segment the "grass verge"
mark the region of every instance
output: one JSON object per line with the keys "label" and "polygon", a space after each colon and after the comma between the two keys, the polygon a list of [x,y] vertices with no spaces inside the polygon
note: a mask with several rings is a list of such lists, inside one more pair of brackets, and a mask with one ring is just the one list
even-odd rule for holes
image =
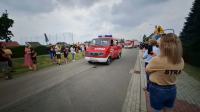
{"label": "grass verge", "polygon": [[[20,76],[21,74],[28,73],[30,70],[26,67],[24,65],[24,58],[15,58],[17,59],[13,59],[13,64],[15,73],[14,71],[13,74],[15,76]],[[57,64],[53,64],[51,60],[49,55],[39,55],[41,56],[37,56],[37,62],[38,70],[42,70],[41,69],[55,65]],[[83,58],[84,57],[83,53],[77,53],[75,59],[78,60]],[[73,61],[72,60],[72,56],[70,52],[69,57],[69,62]],[[62,56],[62,62],[64,62],[64,56]],[[4,74],[0,73],[0,77],[3,77],[3,75]]]}
{"label": "grass verge", "polygon": [[187,74],[198,80],[199,82],[200,80],[200,68],[199,67],[195,67],[189,64],[185,63],[184,71],[187,73],[189,73]]}

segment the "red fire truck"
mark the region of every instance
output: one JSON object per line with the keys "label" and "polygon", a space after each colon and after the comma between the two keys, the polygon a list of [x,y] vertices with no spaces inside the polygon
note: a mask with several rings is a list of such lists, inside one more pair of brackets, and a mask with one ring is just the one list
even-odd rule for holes
{"label": "red fire truck", "polygon": [[101,62],[105,63],[109,65],[112,61],[112,60],[116,58],[117,59],[119,59],[121,56],[122,52],[122,48],[119,44],[118,46],[118,40],[112,37],[112,35],[106,35],[104,36],[99,36],[99,37],[92,40],[89,47],[87,48],[85,58],[89,63],[97,62]]}

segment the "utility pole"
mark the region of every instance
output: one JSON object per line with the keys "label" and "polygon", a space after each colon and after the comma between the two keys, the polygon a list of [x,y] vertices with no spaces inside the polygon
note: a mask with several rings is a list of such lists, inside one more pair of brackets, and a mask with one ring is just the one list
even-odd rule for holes
{"label": "utility pole", "polygon": [[66,39],[64,33],[63,34],[63,38],[64,40],[62,41],[66,42]]}
{"label": "utility pole", "polygon": [[56,44],[57,42],[57,32],[56,34]]}
{"label": "utility pole", "polygon": [[73,35],[74,37],[73,32],[71,32],[72,40],[72,41],[74,45],[74,40]]}

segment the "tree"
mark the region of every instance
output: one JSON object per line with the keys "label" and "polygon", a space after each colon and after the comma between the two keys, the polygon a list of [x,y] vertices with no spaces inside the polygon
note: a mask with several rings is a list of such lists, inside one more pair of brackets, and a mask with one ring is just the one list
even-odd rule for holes
{"label": "tree", "polygon": [[8,19],[8,15],[7,11],[5,11],[0,18],[0,40],[5,40],[7,42],[11,40],[11,36],[12,38],[13,36],[12,32],[8,29],[13,26],[14,20],[13,20],[9,18]]}
{"label": "tree", "polygon": [[146,42],[146,39],[147,37],[144,33],[143,38],[143,42]]}
{"label": "tree", "polygon": [[188,63],[192,65],[199,66],[200,66],[199,60],[200,54],[200,22],[200,5],[200,0],[195,0],[193,4],[193,7],[191,9],[191,13],[190,11],[188,18],[187,16],[186,21],[185,23],[182,31],[180,35],[181,40],[183,45],[183,54],[184,60]]}
{"label": "tree", "polygon": [[119,42],[122,43],[126,42],[125,41],[124,37],[123,39],[122,37]]}

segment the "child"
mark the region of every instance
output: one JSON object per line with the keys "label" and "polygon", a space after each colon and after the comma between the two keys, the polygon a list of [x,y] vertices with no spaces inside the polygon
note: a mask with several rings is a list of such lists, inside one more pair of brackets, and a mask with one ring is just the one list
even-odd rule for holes
{"label": "child", "polygon": [[31,49],[31,58],[33,63],[32,67],[34,71],[37,70],[37,53],[32,47]]}

